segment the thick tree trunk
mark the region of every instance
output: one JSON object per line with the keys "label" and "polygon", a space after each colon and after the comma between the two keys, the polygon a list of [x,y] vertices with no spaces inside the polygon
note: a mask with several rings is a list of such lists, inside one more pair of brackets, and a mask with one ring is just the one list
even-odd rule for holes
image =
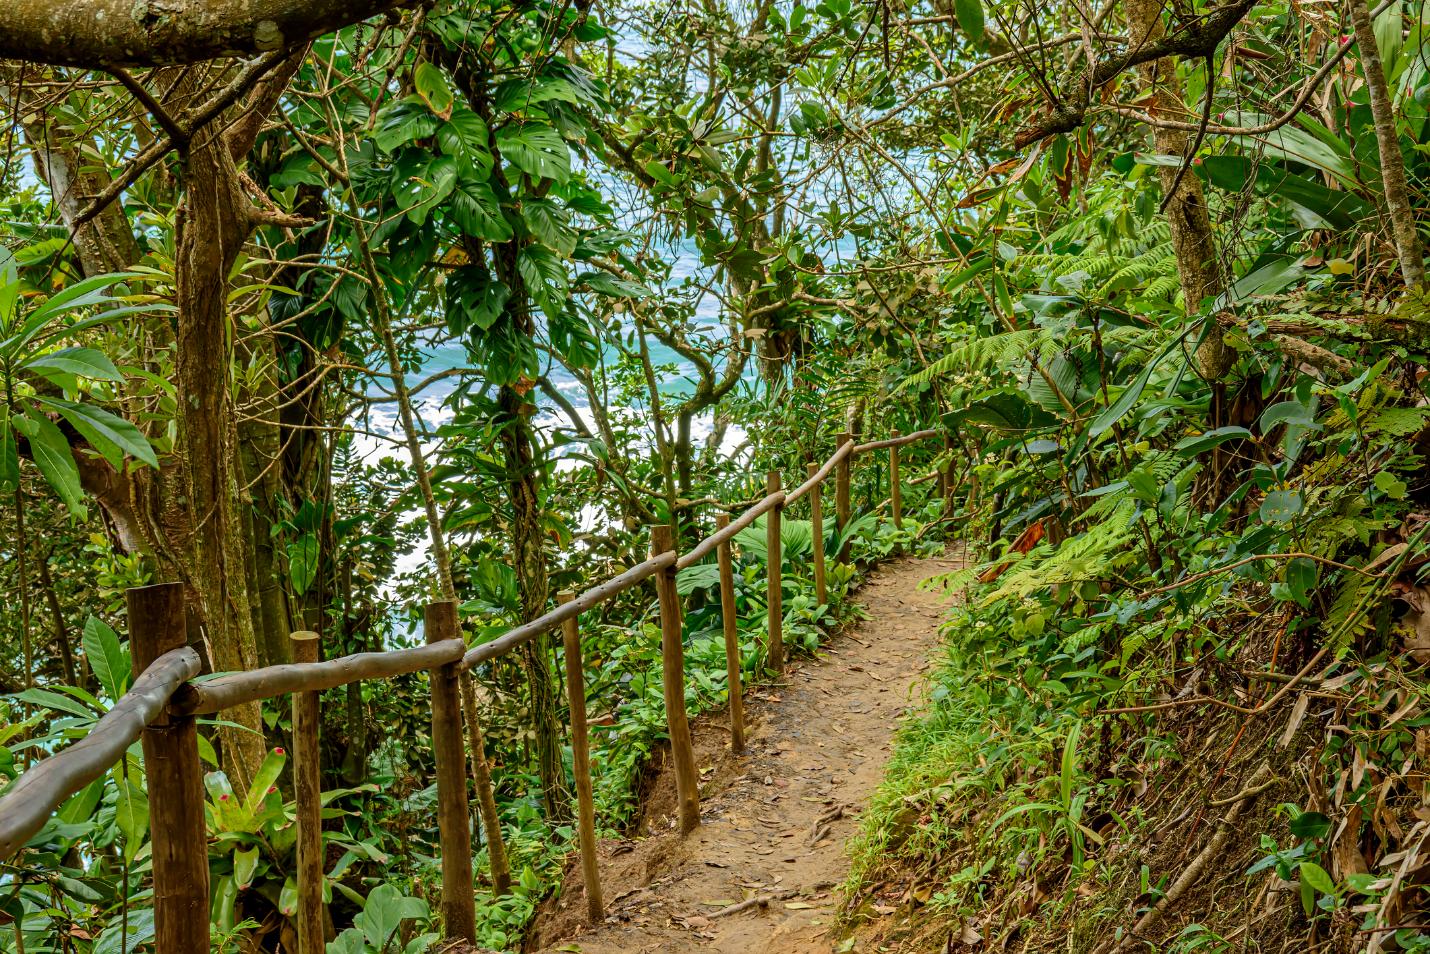
{"label": "thick tree trunk", "polygon": [[[519,583],[522,620],[529,621],[547,612],[550,593],[541,520],[542,511],[536,462],[528,418],[530,407],[511,386],[503,386],[498,398],[503,424],[500,437],[507,474],[508,494],[512,512],[511,533],[512,559]],[[518,651],[528,684],[539,774],[545,806],[552,818],[566,818],[569,813],[569,796],[561,760],[561,732],[557,712],[556,689],[552,675],[551,636],[543,636],[524,645]]]}
{"label": "thick tree trunk", "polygon": [[1405,285],[1413,288],[1423,283],[1425,275],[1422,247],[1410,201],[1404,158],[1401,153],[1396,117],[1366,0],[1350,0],[1350,13],[1368,93],[1378,147],[1383,189],[1383,200]]}
{"label": "thick tree trunk", "polygon": [[[1226,289],[1226,277],[1219,258],[1216,242],[1199,177],[1181,173],[1178,166],[1161,166],[1158,171],[1166,196],[1165,205],[1186,311],[1195,315],[1205,298],[1219,295]],[[1173,59],[1161,59],[1137,67],[1151,101],[1146,108],[1153,117],[1185,119],[1187,115],[1181,84]],[[1210,382],[1222,378],[1234,362],[1236,353],[1226,347],[1220,327],[1211,318],[1195,354],[1198,372]],[[1164,5],[1158,0],[1129,0],[1128,14],[1133,48],[1164,37],[1161,15]],[[1151,136],[1155,153],[1189,161],[1187,132],[1154,126]]]}
{"label": "thick tree trunk", "polygon": [[[175,358],[179,450],[193,531],[186,561],[201,600],[203,618],[216,670],[256,669],[259,661],[249,585],[251,555],[241,507],[246,506],[231,389],[232,330],[227,309],[228,275],[250,230],[247,202],[240,193],[238,173],[226,142],[212,130],[199,135],[189,147],[183,166],[185,195],[180,215],[175,258],[178,337]],[[242,729],[221,729],[225,765],[237,790],[245,790],[265,752],[259,705],[252,703],[224,713]]]}

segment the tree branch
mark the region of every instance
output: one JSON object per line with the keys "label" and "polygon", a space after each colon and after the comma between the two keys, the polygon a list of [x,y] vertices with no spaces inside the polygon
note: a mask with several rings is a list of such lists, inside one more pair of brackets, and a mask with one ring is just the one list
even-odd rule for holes
{"label": "tree branch", "polygon": [[133,67],[188,64],[226,56],[254,57],[296,46],[339,28],[417,2],[413,0],[62,0],[7,0],[0,11],[0,58],[87,68]]}

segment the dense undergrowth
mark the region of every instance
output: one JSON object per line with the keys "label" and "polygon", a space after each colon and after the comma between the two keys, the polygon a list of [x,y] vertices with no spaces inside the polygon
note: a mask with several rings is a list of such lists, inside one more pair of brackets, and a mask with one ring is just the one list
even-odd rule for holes
{"label": "dense undergrowth", "polygon": [[[884,941],[985,949],[1110,952],[1430,950],[1423,912],[1430,711],[1425,705],[1421,570],[1430,557],[1421,511],[1418,444],[1427,409],[1405,406],[1400,381],[1383,362],[1339,384],[1302,378],[1242,428],[1200,435],[1174,426],[1142,446],[1142,463],[1080,505],[1056,534],[1038,539],[1053,520],[1025,521],[967,570],[929,582],[963,598],[947,625],[947,655],[933,679],[927,709],[902,726],[889,771],[854,847],[848,913]],[[990,481],[1015,495],[1056,481],[1061,463],[1025,449],[991,467]],[[1233,431],[1247,472],[1240,485],[1207,484],[1206,457]],[[986,528],[992,508],[972,511]]]}

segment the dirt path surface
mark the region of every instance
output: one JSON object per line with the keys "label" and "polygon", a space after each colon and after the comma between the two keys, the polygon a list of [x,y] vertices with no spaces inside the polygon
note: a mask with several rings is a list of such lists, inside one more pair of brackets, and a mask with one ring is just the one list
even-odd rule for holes
{"label": "dirt path surface", "polygon": [[[819,657],[789,670],[785,683],[752,692],[747,704],[748,742],[744,755],[730,755],[723,711],[695,723],[696,749],[702,772],[702,826],[684,841],[673,832],[674,819],[658,809],[673,802],[668,772],[658,780],[648,838],[601,844],[601,874],[608,918],[594,930],[584,921],[585,901],[578,873],[572,871],[562,897],[537,919],[534,950],[611,954],[650,954],[695,951],[735,954],[832,954],[838,943],[831,929],[838,899],[833,890],[847,872],[846,842],[856,829],[858,815],[880,780],[900,716],[918,704],[946,608],[942,598],[917,587],[923,579],[959,568],[955,559],[901,559],[882,566],[857,592],[867,618],[826,645]],[[769,897],[770,901],[734,911],[721,911],[748,899]]]}

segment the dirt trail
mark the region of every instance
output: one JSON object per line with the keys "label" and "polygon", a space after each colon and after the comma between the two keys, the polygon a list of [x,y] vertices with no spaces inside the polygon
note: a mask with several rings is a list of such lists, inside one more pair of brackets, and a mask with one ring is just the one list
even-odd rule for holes
{"label": "dirt trail", "polygon": [[[585,901],[578,872],[571,872],[562,897],[538,917],[533,950],[593,954],[650,954],[694,951],[736,954],[831,954],[837,940],[830,931],[838,899],[833,890],[847,872],[846,842],[855,831],[858,815],[879,782],[900,715],[917,704],[946,607],[938,595],[917,588],[922,579],[959,568],[960,561],[948,559],[899,559],[876,570],[856,594],[868,618],[826,645],[819,658],[792,668],[783,684],[753,692],[747,705],[748,743],[745,755],[730,755],[723,712],[696,722],[697,763],[702,767],[702,826],[686,840],[675,835],[670,814],[672,780],[663,772],[652,795],[651,834],[639,840],[602,843],[601,872],[609,916],[595,931],[584,923]],[[767,904],[716,917],[710,915],[751,896],[778,896]]]}

